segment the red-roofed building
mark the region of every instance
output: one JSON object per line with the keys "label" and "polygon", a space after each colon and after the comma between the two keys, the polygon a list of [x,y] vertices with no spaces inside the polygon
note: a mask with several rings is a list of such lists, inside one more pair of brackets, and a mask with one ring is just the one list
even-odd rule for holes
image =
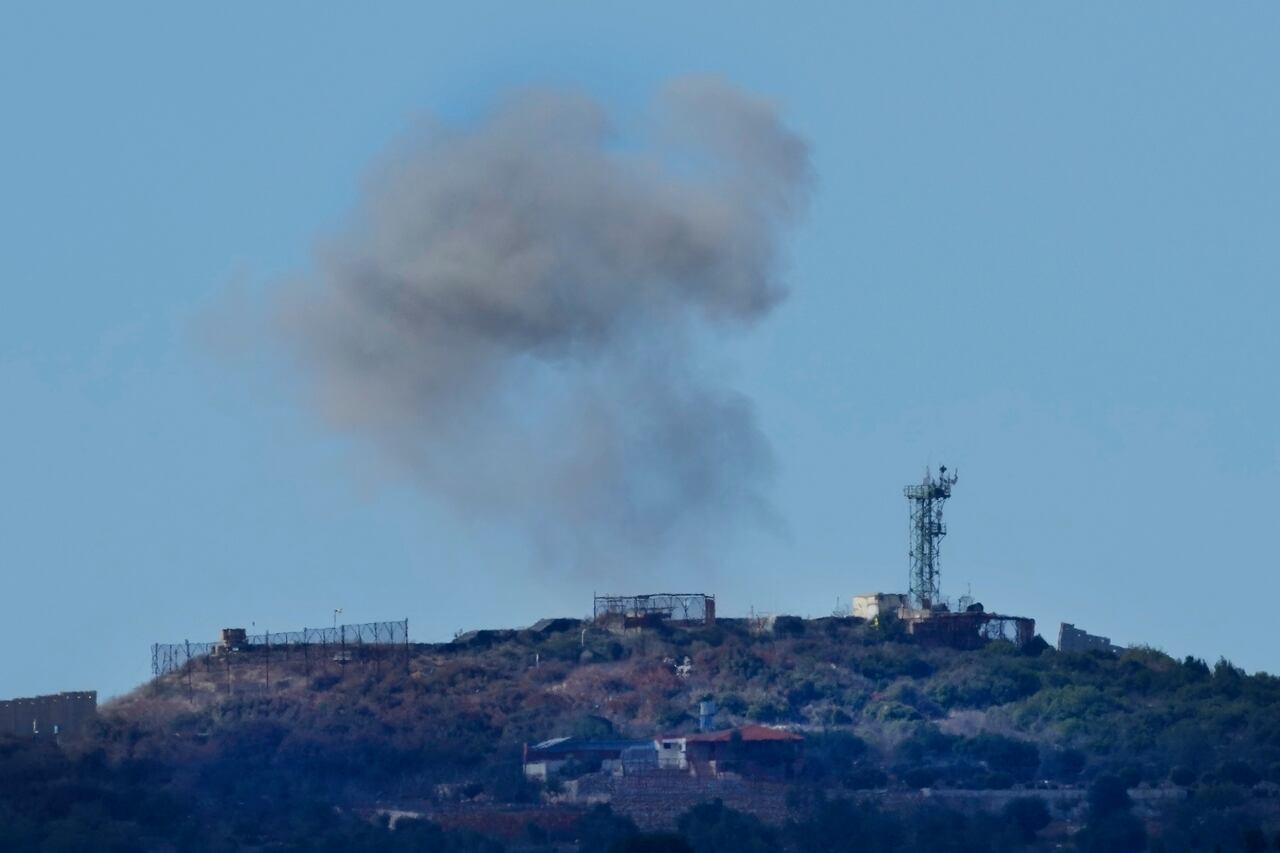
{"label": "red-roofed building", "polygon": [[670,735],[657,738],[660,767],[668,769],[687,769],[695,776],[715,776],[728,773],[754,777],[766,776],[788,778],[796,771],[802,758],[804,737],[781,729],[760,725],[747,725],[740,728],[686,735]]}
{"label": "red-roofed building", "polygon": [[752,724],[732,729],[700,733],[687,736],[685,740],[689,742],[708,743],[728,742],[737,739],[747,743],[768,742],[781,742],[796,743],[804,741],[802,736],[782,729],[768,726]]}

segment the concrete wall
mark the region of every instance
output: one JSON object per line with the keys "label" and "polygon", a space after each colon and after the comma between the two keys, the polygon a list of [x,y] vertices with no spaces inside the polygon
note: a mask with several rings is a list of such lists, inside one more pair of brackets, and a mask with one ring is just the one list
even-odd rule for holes
{"label": "concrete wall", "polygon": [[0,701],[0,733],[21,736],[75,736],[83,733],[85,729],[96,717],[96,691],[82,691]]}

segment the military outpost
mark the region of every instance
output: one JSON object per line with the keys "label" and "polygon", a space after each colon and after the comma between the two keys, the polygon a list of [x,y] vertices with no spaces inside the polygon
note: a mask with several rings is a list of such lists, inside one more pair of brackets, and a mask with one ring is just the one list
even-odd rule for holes
{"label": "military outpost", "polygon": [[[950,601],[941,593],[940,542],[948,534],[942,513],[958,478],[943,465],[935,476],[928,469],[920,482],[903,488],[910,507],[910,535],[908,591],[853,594],[846,616],[879,625],[895,619],[918,642],[973,650],[998,639],[1023,647],[1035,638],[1035,619],[991,611],[968,595]],[[525,746],[525,773],[538,777],[567,760],[593,760],[611,774],[660,770],[715,777],[727,768],[768,776],[788,776],[798,760],[799,738],[766,726],[748,726],[733,730],[716,730],[714,703],[705,702],[699,709],[699,733],[692,735],[654,735],[637,741],[586,742],[564,736]],[[324,664],[385,666],[409,654],[408,620],[337,626],[250,636],[244,628],[224,628],[215,642],[156,643],[152,648],[152,674],[157,677],[199,665],[212,672],[216,668],[225,673],[225,690],[235,691],[233,659],[260,658],[268,673],[272,656],[282,661],[301,659],[306,670]],[[710,593],[659,593],[594,595],[590,626],[619,633],[716,624],[716,598]],[[97,693],[78,691],[0,701],[0,734],[62,738],[82,735],[97,715]],[[1119,652],[1124,649],[1105,637],[1090,634],[1069,623],[1060,625],[1057,647],[1062,652]],[[468,631],[453,638],[457,645],[486,645],[518,632],[501,629]],[[544,619],[528,630],[549,633],[588,626],[582,619]],[[779,630],[796,617],[754,615],[748,620],[755,631]],[[688,675],[689,660],[669,662],[678,675]]]}

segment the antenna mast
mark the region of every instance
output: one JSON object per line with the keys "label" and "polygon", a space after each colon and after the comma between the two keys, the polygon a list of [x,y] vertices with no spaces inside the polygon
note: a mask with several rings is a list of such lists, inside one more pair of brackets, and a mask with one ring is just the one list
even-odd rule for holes
{"label": "antenna mast", "polygon": [[911,605],[922,610],[929,610],[940,601],[940,587],[939,582],[940,566],[939,551],[941,539],[946,535],[946,527],[943,521],[943,507],[957,479],[955,474],[948,475],[946,466],[940,466],[937,479],[927,469],[921,484],[904,487],[904,494],[911,503],[910,520],[910,563],[909,594]]}

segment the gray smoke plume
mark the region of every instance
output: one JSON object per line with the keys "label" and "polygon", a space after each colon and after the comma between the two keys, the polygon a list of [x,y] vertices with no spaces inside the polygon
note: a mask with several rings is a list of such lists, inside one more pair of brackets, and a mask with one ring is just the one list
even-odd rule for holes
{"label": "gray smoke plume", "polygon": [[287,287],[280,305],[281,326],[322,411],[334,426],[364,438],[437,497],[457,508],[525,526],[546,559],[595,567],[691,546],[745,516],[768,518],[772,457],[749,400],[712,376],[699,352],[721,332],[759,322],[785,295],[779,277],[779,234],[805,207],[811,177],[806,144],[780,122],[773,106],[715,79],[682,79],[663,89],[639,139],[617,139],[601,106],[583,97],[555,91],[525,92],[472,128],[427,127],[399,146],[373,177],[355,222],[320,248],[315,273]]}

